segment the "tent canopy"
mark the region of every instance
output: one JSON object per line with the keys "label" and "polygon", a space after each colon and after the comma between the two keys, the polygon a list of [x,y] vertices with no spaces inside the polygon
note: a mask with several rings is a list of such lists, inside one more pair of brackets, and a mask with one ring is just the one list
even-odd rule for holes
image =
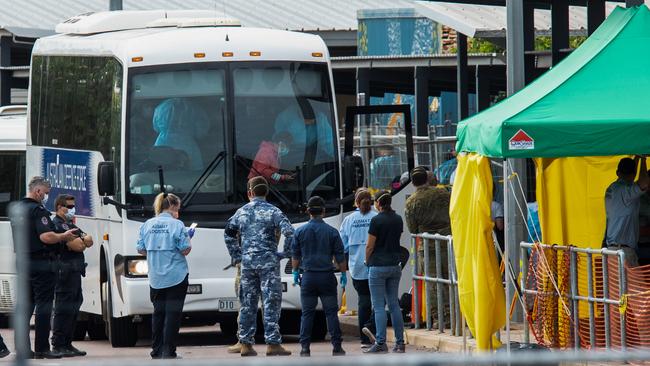
{"label": "tent canopy", "polygon": [[561,62],[531,84],[512,96],[479,114],[460,122],[457,132],[457,152],[476,152],[484,156],[521,158],[583,156],[606,156],[628,154],[644,154],[650,152],[650,10],[644,5],[627,9],[617,7],[601,26],[577,49]]}

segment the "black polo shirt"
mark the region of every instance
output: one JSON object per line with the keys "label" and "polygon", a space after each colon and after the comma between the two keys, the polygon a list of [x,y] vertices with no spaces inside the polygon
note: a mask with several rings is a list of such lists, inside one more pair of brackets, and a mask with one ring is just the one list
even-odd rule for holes
{"label": "black polo shirt", "polygon": [[375,246],[373,252],[370,257],[367,264],[369,266],[390,266],[399,265],[400,261],[400,238],[403,231],[403,222],[400,216],[393,210],[381,212],[371,219],[368,233],[376,237]]}
{"label": "black polo shirt", "polygon": [[12,230],[14,234],[14,242],[17,242],[16,236],[17,228],[22,227],[27,230],[27,239],[29,243],[29,249],[30,255],[37,255],[41,254],[45,255],[56,252],[57,245],[48,245],[40,240],[40,235],[44,233],[55,231],[55,226],[50,217],[50,213],[40,202],[26,197],[14,203],[10,211]]}
{"label": "black polo shirt", "polygon": [[[61,255],[61,261],[69,261],[81,265],[85,264],[85,258],[83,252],[77,252],[70,250],[67,246],[65,242],[60,244],[59,250]],[[70,222],[66,222],[65,219],[56,215],[52,220],[56,228],[56,233],[63,233],[69,230],[74,229],[78,229],[82,232],[74,223]]]}

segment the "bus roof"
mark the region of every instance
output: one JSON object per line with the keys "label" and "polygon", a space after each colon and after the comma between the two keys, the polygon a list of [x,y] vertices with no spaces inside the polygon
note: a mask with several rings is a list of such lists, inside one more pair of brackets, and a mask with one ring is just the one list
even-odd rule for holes
{"label": "bus roof", "polygon": [[33,50],[33,55],[106,56],[115,56],[125,67],[132,67],[195,62],[236,61],[279,61],[328,62],[328,51],[321,37],[304,33],[256,28],[234,27],[201,27],[181,28],[175,27],[145,28],[83,35],[71,34],[61,34],[38,39]]}
{"label": "bus roof", "polygon": [[26,124],[27,122],[26,113],[11,113],[6,114],[0,109],[0,151],[25,151],[26,147]]}

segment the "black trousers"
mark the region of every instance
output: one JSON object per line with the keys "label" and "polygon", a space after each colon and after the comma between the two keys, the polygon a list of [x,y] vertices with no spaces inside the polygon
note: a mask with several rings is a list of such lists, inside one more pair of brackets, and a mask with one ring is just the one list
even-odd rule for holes
{"label": "black trousers", "polygon": [[316,307],[320,298],[326,318],[327,325],[331,338],[331,343],[335,346],[342,344],[341,331],[338,316],[337,281],[333,272],[312,272],[308,271],[303,274],[301,282],[301,300],[302,308],[300,334],[300,342],[302,346],[309,346],[311,342],[311,337]]}
{"label": "black trousers", "polygon": [[152,349],[151,356],[155,358],[176,356],[176,343],[182,318],[182,312],[188,286],[188,275],[182,282],[172,287],[161,289],[150,288],[150,298],[153,304],[154,310],[152,317]]}
{"label": "black trousers", "polygon": [[374,315],[372,307],[371,298],[368,280],[359,280],[353,279],[353,285],[358,295],[358,319],[361,342],[367,344],[371,343],[370,339],[360,331],[364,326],[371,330],[373,334],[376,333],[376,329],[374,319]]}
{"label": "black trousers", "polygon": [[[32,259],[30,261],[30,272],[29,276],[30,294],[30,302],[28,308],[27,319],[30,319],[33,313],[35,317],[35,339],[34,352],[45,352],[50,350],[49,341],[49,336],[51,328],[51,321],[56,281],[56,273],[53,268],[57,261],[46,259]],[[29,327],[29,323],[25,326]],[[29,343],[29,339],[25,340]]]}
{"label": "black trousers", "polygon": [[71,345],[78,314],[83,301],[81,282],[81,273],[77,271],[59,271],[55,291],[54,317],[52,323],[52,345],[55,347],[66,347]]}

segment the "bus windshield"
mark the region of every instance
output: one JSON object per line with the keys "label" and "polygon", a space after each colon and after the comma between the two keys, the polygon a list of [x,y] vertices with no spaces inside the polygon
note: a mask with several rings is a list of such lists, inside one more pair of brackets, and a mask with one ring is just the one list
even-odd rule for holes
{"label": "bus windshield", "polygon": [[164,189],[183,198],[195,187],[190,203],[181,215],[208,226],[220,226],[242,205],[248,202],[246,183],[249,178],[260,175],[268,180],[271,190],[268,199],[281,208],[295,221],[307,218],[300,204],[313,195],[320,195],[332,204],[331,214],[339,212],[335,206],[340,194],[335,126],[327,65],[295,62],[237,62],[226,65],[202,64],[178,65],[130,71],[126,136],[127,204],[150,207],[156,194],[160,192],[160,169],[164,178]]}

